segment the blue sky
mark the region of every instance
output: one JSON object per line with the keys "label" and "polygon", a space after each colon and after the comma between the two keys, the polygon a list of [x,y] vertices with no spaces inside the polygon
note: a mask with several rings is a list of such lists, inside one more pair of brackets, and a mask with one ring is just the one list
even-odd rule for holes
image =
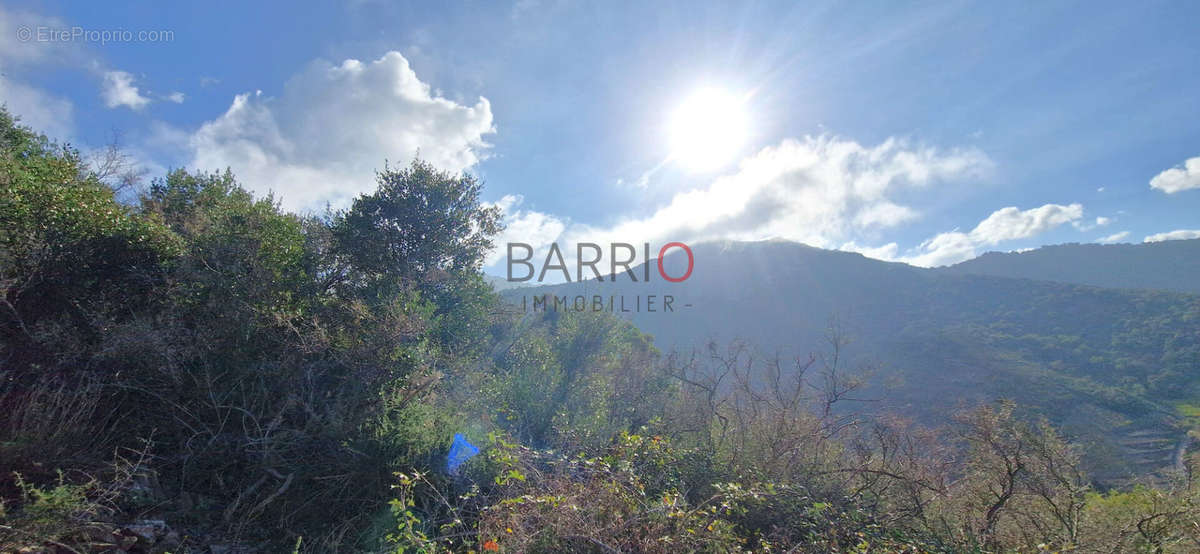
{"label": "blue sky", "polygon": [[[442,168],[472,172],[486,181],[485,198],[506,208],[510,228],[500,242],[650,241],[783,238],[925,265],[952,263],[991,250],[1014,250],[1052,243],[1200,236],[1200,4],[1190,2],[898,3],[592,3],[524,0],[516,3],[316,3],[6,2],[0,10],[0,99],[29,124],[87,150],[101,146],[117,128],[128,151],[155,176],[170,167],[232,167],[250,190],[275,192],[285,207],[299,211],[346,204],[353,194],[372,188],[371,172],[385,161],[404,164],[417,152]],[[722,167],[702,172],[682,166],[670,140],[676,108],[697,90],[723,90],[739,98],[745,133]],[[126,30],[134,41],[21,41],[21,29],[73,29]],[[169,40],[138,40],[138,33],[164,31]]]}

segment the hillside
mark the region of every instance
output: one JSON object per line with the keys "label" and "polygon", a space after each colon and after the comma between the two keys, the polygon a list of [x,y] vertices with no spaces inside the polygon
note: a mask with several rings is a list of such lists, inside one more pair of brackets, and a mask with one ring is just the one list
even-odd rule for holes
{"label": "hillside", "polygon": [[977,258],[936,270],[948,274],[969,274],[1031,279],[1117,288],[1157,289],[1200,294],[1200,239],[1135,244],[1067,244],[1047,246],[1023,252],[989,252]]}
{"label": "hillside", "polygon": [[[1008,396],[1094,446],[1092,460],[1100,474],[1110,478],[1141,474],[1171,465],[1174,445],[1183,432],[1177,425],[1175,403],[1192,399],[1199,392],[1188,377],[1200,364],[1200,297],[1172,292],[1126,290],[929,270],[785,242],[704,244],[695,246],[695,274],[685,283],[581,282],[505,293],[518,303],[534,294],[623,296],[674,295],[676,312],[622,313],[665,349],[692,349],[714,338],[718,343],[747,338],[762,351],[799,355],[819,349],[832,320],[854,342],[847,350],[856,363],[876,366],[870,381],[879,408],[930,423],[942,423],[958,404]],[[672,254],[664,261],[670,274],[679,275],[682,255]],[[1138,436],[1167,437],[1150,448]]]}
{"label": "hillside", "polygon": [[[514,313],[533,290],[508,289],[508,308],[479,271],[500,229],[498,209],[479,200],[480,182],[418,161],[379,172],[374,192],[357,197],[349,209],[321,217],[294,215],[242,188],[232,173],[171,171],[127,205],[74,151],[20,127],[0,108],[0,551],[7,552],[714,552],[885,552],[1140,551],[1197,537],[1197,480],[1161,469],[1190,465],[1182,420],[1195,427],[1200,296],[938,272],[783,242],[699,244],[687,282],[586,282],[539,289],[582,312]],[[591,313],[606,305],[659,336],[657,342],[612,313]],[[681,275],[683,255],[663,259],[668,275]],[[688,356],[710,336],[721,345]]]}

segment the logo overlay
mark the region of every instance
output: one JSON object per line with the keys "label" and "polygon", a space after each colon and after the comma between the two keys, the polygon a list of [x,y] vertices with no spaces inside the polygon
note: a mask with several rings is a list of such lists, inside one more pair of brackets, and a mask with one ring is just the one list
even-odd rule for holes
{"label": "logo overlay", "polygon": [[[606,248],[595,242],[579,242],[574,245],[573,265],[569,263],[558,243],[551,243],[544,257],[540,257],[540,265],[534,262],[535,249],[527,243],[511,242],[507,244],[507,279],[508,283],[546,282],[547,278],[568,283],[589,280],[594,283],[616,284],[620,281],[645,284],[660,282],[678,284],[687,281],[693,274],[695,259],[691,248],[683,242],[668,242],[657,249],[657,258],[651,258],[652,249],[650,243],[642,243],[640,262],[638,248],[632,243],[616,242],[608,244]],[[565,295],[542,294],[523,296],[521,304],[524,311],[557,311],[635,313],[673,312],[678,308],[692,306],[678,302],[674,294],[619,294]],[[664,258],[675,250],[686,255],[686,268],[669,270],[664,264]],[[634,271],[639,262],[641,271]],[[603,262],[607,253],[607,265]]]}

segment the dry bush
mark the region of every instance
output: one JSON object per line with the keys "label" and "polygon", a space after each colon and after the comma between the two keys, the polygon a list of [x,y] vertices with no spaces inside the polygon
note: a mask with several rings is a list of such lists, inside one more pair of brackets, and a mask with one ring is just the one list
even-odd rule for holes
{"label": "dry bush", "polygon": [[132,545],[137,539],[121,533],[117,524],[122,517],[124,506],[146,492],[144,483],[147,477],[150,445],[149,440],[141,450],[120,450],[106,467],[90,471],[77,470],[57,471],[54,480],[40,479],[44,484],[37,484],[15,471],[5,476],[17,492],[7,503],[0,503],[0,551],[26,551],[48,545],[66,552],[112,551]]}
{"label": "dry bush", "polygon": [[91,374],[61,375],[51,374],[24,380],[5,378],[4,372],[0,372],[0,413],[4,414],[0,419],[0,451],[3,460],[0,464],[0,472],[7,474],[15,470],[30,471],[34,462],[73,460],[92,464],[97,460],[79,459],[82,453],[113,449],[111,433],[105,427],[114,414],[105,407],[105,399],[109,394],[98,377]]}
{"label": "dry bush", "polygon": [[660,438],[625,434],[603,457],[573,457],[525,448],[494,437],[485,460],[475,464],[475,477],[493,475],[492,479],[451,500],[441,496],[441,518],[429,517],[435,512],[421,502],[441,495],[424,474],[399,474],[398,499],[393,503],[400,529],[390,538],[404,549],[528,552],[742,552],[743,542],[735,533],[728,516],[738,509],[737,500],[757,493],[733,485],[723,486],[701,502],[690,503],[677,489],[649,486],[643,476],[653,473],[646,464],[669,470],[667,444]]}

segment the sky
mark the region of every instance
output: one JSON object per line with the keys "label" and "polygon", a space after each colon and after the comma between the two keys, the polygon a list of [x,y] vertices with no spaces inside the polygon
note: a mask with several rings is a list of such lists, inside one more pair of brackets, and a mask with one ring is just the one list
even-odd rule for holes
{"label": "sky", "polygon": [[375,170],[419,157],[447,171],[470,173],[484,182],[483,200],[504,209],[507,226],[486,271],[503,275],[504,243],[528,242],[540,253],[555,240],[569,253],[576,242],[650,243],[785,239],[923,266],[950,265],[992,250],[1009,251],[1067,242],[1137,242],[1200,237],[1200,4],[1192,2],[712,2],[585,2],[538,0],[420,3],[361,0],[340,3],[314,2],[3,2],[0,6],[0,100],[27,125],[88,153],[118,138],[123,149],[154,178],[173,168],[232,169],[243,186],[300,213],[348,207],[355,195],[373,190]]}

